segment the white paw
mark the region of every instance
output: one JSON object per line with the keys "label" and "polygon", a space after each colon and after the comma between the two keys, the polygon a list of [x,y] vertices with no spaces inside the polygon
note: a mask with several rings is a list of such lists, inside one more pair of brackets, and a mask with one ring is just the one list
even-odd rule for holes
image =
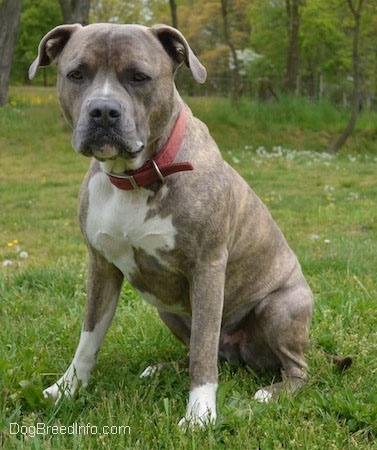
{"label": "white paw", "polygon": [[270,402],[273,396],[273,394],[269,391],[265,389],[261,389],[257,391],[254,396],[254,399],[260,402],[262,402],[266,403]]}
{"label": "white paw", "polygon": [[42,391],[45,398],[52,398],[55,404],[59,402],[63,395],[64,396],[69,398],[73,396],[74,391],[67,386],[63,386],[65,385],[58,382]]}
{"label": "white paw", "polygon": [[46,398],[50,397],[54,400],[55,404],[60,400],[62,396],[69,398],[73,397],[80,382],[84,388],[88,383],[88,377],[80,380],[77,377],[75,368],[72,363],[63,376],[54,384],[44,390],[43,394]]}
{"label": "white paw", "polygon": [[144,378],[153,376],[164,366],[161,364],[156,364],[158,365],[149,366],[141,373],[140,378]]}
{"label": "white paw", "polygon": [[179,423],[179,427],[185,428],[198,426],[203,428],[209,424],[215,424],[217,415],[216,412],[216,397],[217,383],[207,383],[207,384],[193,388],[190,392],[186,415]]}
{"label": "white paw", "polygon": [[180,420],[178,424],[181,429],[185,430],[191,428],[204,428],[211,424],[215,424],[217,416],[216,412],[207,410],[206,412],[200,415],[193,414],[192,412],[188,414]]}

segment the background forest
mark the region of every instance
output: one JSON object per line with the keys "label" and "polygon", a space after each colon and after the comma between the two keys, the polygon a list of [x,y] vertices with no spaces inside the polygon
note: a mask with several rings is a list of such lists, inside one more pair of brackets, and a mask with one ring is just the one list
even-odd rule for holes
{"label": "background forest", "polygon": [[[181,30],[208,71],[208,81],[201,91],[191,81],[187,73],[182,75],[184,87],[191,94],[244,95],[268,99],[287,92],[316,99],[325,97],[338,104],[346,104],[351,101],[354,88],[355,62],[359,73],[360,95],[366,108],[376,107],[377,74],[377,2],[369,0],[251,0],[178,0],[174,2],[165,0],[106,0],[90,0],[89,22],[138,23],[149,25],[156,23],[173,24]],[[78,2],[71,2],[44,0],[37,1],[23,0],[20,33],[15,52],[11,83],[27,83],[27,68],[34,58],[40,38],[53,26],[70,20],[68,16],[63,19],[61,4]],[[53,84],[55,80],[54,74],[45,73],[44,84]],[[356,30],[358,34],[358,54],[355,55],[354,43]]]}

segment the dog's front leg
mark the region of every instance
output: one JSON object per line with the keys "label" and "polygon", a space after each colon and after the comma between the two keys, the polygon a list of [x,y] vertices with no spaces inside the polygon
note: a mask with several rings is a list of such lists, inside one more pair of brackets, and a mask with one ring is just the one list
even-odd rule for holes
{"label": "dog's front leg", "polygon": [[223,308],[225,277],[227,258],[227,252],[223,251],[216,259],[209,262],[200,262],[191,281],[191,295],[192,317],[190,344],[190,363],[189,367],[190,381],[190,388],[189,399],[185,418],[180,421],[180,426],[193,425],[202,426],[209,423],[214,423],[216,419],[216,394],[218,383],[218,350]]}
{"label": "dog's front leg", "polygon": [[44,390],[44,395],[52,397],[56,403],[62,395],[69,397],[73,396],[80,382],[85,388],[89,381],[91,371],[95,365],[98,352],[112,320],[118,301],[123,278],[122,274],[112,265],[107,262],[97,254],[92,254],[90,259],[87,286],[87,299],[85,317],[78,346],[71,364],[65,373],[55,384]]}

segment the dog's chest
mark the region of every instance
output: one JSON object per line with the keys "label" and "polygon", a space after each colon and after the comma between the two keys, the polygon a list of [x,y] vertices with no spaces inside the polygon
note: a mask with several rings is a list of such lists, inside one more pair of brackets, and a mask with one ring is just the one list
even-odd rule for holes
{"label": "dog's chest", "polygon": [[129,191],[123,191],[113,187],[107,180],[106,175],[99,173],[92,177],[89,183],[89,203],[86,224],[86,233],[90,244],[104,255],[107,260],[117,266],[128,279],[136,268],[135,250],[141,250],[147,254],[159,260],[159,251],[168,251],[174,248],[176,231],[172,223],[171,215],[163,218],[156,214],[152,213],[149,200],[151,193],[145,189],[141,189]]}

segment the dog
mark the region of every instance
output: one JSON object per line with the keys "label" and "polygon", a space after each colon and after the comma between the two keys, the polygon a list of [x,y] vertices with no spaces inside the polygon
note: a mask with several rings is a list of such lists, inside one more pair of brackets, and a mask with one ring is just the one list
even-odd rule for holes
{"label": "dog", "polygon": [[55,61],[58,67],[58,98],[64,116],[73,130],[72,145],[77,152],[92,159],[79,194],[79,220],[89,253],[86,312],[78,345],[71,364],[62,377],[43,393],[57,401],[62,394],[72,398],[79,383],[86,387],[100,348],[115,312],[123,280],[127,279],[144,299],[156,307],[161,318],[175,336],[188,347],[190,386],[186,413],[180,422],[180,426],[205,425],[216,421],[216,393],[218,385],[218,362],[242,363],[256,370],[282,370],[282,381],[260,389],[254,397],[267,402],[282,391],[293,392],[302,387],[307,379],[306,350],[313,307],[313,297],[297,259],[265,206],[244,180],[223,159],[205,124],[196,119],[175,88],[174,77],[179,66],[186,64],[197,82],[205,83],[206,71],[180,31],[166,25],[156,25],[150,28],[138,25],[95,24],[85,26],[72,24],[55,27],[41,40],[37,57],[29,68],[29,78],[33,78],[40,66],[46,66]]}

